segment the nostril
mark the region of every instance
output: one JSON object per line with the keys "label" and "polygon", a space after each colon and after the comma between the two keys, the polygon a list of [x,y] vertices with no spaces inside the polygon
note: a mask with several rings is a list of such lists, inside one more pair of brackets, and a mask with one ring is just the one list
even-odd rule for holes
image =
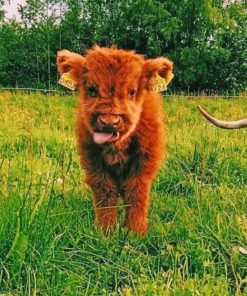
{"label": "nostril", "polygon": [[114,127],[115,126],[119,124],[120,122],[120,117],[116,117],[113,122]]}
{"label": "nostril", "polygon": [[107,124],[106,120],[104,120],[100,115],[98,118],[98,122],[103,125],[106,125]]}

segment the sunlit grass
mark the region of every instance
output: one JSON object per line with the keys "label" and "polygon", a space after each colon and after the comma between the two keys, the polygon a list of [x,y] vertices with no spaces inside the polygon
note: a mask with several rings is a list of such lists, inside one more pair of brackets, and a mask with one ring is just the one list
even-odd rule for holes
{"label": "sunlit grass", "polygon": [[[167,159],[157,177],[152,190],[150,215],[150,230],[148,236],[143,239],[128,234],[121,228],[121,223],[113,235],[104,237],[99,229],[93,226],[94,215],[90,192],[83,182],[83,172],[80,168],[76,148],[74,129],[76,97],[72,96],[63,96],[4,92],[0,94],[0,294],[9,295],[180,295],[247,295],[247,172],[247,130],[230,131],[217,129],[208,124],[197,112],[196,107],[199,104],[218,117],[231,120],[246,117],[247,111],[246,99],[225,100],[173,98],[166,98],[163,103],[166,116],[168,137],[167,144]],[[120,205],[120,213],[124,209]]]}

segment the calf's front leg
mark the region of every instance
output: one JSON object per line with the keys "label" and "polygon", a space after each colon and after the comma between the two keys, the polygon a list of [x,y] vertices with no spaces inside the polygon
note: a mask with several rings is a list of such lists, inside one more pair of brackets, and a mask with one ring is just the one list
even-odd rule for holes
{"label": "calf's front leg", "polygon": [[128,230],[132,232],[136,233],[142,236],[145,235],[148,229],[148,220],[149,198],[151,184],[151,180],[145,177],[139,178],[136,177],[132,179],[125,182],[124,187],[124,201],[126,205],[126,213],[124,222]]}
{"label": "calf's front leg", "polygon": [[87,176],[86,183],[90,186],[93,193],[95,210],[95,221],[97,225],[99,225],[104,233],[111,229],[115,226],[117,218],[118,210],[117,204],[118,202],[116,185],[112,181],[112,180],[105,176]]}

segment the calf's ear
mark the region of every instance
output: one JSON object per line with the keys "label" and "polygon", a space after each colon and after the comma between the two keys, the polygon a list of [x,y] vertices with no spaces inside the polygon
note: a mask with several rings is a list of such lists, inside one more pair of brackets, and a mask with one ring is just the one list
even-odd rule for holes
{"label": "calf's ear", "polygon": [[79,85],[82,79],[83,70],[85,65],[85,58],[79,54],[71,52],[67,50],[62,50],[58,52],[57,57],[57,64],[58,70],[60,74],[61,75],[66,72],[67,73],[68,72],[73,79],[75,83],[75,84]]}
{"label": "calf's ear", "polygon": [[169,76],[173,68],[173,63],[169,59],[162,57],[158,57],[160,58],[153,59],[149,59],[145,61],[142,70],[142,78],[144,85],[144,87],[149,88],[150,82],[154,75],[159,74],[159,75],[167,80],[169,80]]}

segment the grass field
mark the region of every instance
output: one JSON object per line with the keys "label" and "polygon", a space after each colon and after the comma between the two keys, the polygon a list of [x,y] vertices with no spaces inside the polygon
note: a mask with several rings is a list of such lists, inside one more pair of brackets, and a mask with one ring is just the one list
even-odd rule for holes
{"label": "grass field", "polygon": [[195,109],[199,103],[216,116],[229,119],[238,119],[247,115],[247,99],[223,100],[168,98],[164,100],[164,108],[168,129],[167,159],[154,183],[151,196],[150,223],[150,233],[143,239],[128,234],[119,226],[114,234],[104,237],[99,230],[93,226],[94,216],[90,191],[83,183],[83,173],[79,166],[75,145],[74,124],[76,99],[72,96],[47,96],[36,93],[30,94],[1,92],[0,97],[0,295],[101,295],[149,296],[172,295],[182,296],[199,295],[247,295],[247,129],[227,131],[214,128],[203,119]]}

